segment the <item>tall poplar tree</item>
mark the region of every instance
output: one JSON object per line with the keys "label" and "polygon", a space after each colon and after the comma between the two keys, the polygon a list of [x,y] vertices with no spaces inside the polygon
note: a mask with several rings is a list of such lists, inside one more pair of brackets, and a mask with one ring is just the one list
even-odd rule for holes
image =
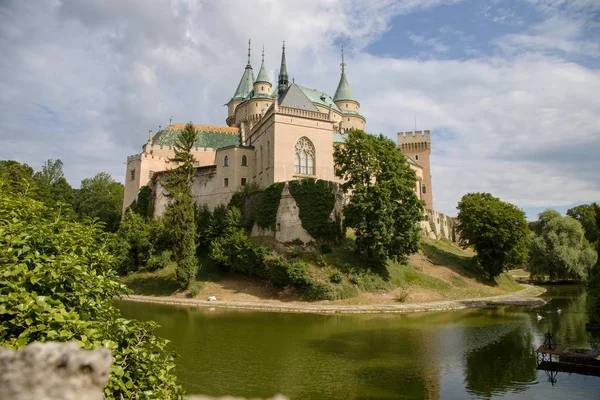
{"label": "tall poplar tree", "polygon": [[197,132],[191,121],[179,135],[174,147],[176,155],[168,161],[179,164],[177,168],[171,170],[165,183],[171,202],[167,207],[164,216],[166,227],[170,234],[172,242],[173,258],[177,265],[176,274],[177,280],[182,288],[187,287],[195,278],[199,267],[196,252],[196,238],[195,209],[191,189],[192,180],[194,172],[194,158],[192,152],[196,142]]}

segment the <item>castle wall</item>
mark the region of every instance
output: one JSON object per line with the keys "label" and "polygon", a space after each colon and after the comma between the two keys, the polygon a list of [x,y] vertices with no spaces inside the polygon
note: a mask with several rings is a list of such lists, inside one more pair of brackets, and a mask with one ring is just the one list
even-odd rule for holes
{"label": "castle wall", "polygon": [[437,240],[444,239],[452,241],[453,237],[452,233],[454,224],[454,219],[434,210],[429,209],[425,209],[424,214],[425,220],[418,222],[421,229],[421,234],[426,237]]}

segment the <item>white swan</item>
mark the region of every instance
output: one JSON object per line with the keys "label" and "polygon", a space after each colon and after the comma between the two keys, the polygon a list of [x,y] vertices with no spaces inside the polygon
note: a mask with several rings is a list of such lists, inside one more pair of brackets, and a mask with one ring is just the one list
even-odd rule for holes
{"label": "white swan", "polygon": [[557,312],[559,315],[562,311],[560,308],[557,308]]}
{"label": "white swan", "polygon": [[540,315],[538,314],[537,314],[537,320],[540,321],[544,318]]}

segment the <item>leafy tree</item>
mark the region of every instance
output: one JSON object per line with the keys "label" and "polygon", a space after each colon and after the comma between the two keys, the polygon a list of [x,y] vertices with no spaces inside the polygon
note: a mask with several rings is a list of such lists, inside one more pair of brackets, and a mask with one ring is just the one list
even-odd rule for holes
{"label": "leafy tree", "polygon": [[119,243],[125,247],[120,251],[122,255],[118,269],[120,273],[132,272],[144,267],[147,263],[152,251],[152,246],[150,234],[149,223],[140,215],[128,210],[125,214],[121,222],[116,236]]}
{"label": "leafy tree", "polygon": [[141,187],[139,191],[135,200],[129,208],[135,213],[140,215],[146,218],[152,218],[153,216],[152,191],[149,186],[146,185]]}
{"label": "leafy tree", "polygon": [[35,184],[33,180],[33,170],[29,165],[20,163],[13,160],[0,160],[0,179],[3,179],[11,188],[19,188],[23,190],[30,191],[35,188]]}
{"label": "leafy tree", "polygon": [[64,203],[70,205],[73,203],[73,190],[64,177],[62,161],[49,159],[42,165],[42,170],[37,172],[33,175],[33,179],[36,183],[36,199],[41,200],[45,205],[53,206],[58,203]]}
{"label": "leafy tree", "polygon": [[97,218],[106,224],[107,231],[115,232],[118,228],[122,213],[123,199],[124,189],[122,184],[117,182],[107,172],[100,172],[92,178],[84,179],[81,183],[81,188],[75,193],[74,204],[74,210],[80,218],[90,217]]}
{"label": "leafy tree", "polygon": [[586,280],[591,267],[596,263],[597,255],[585,238],[581,223],[574,218],[561,216],[559,212],[552,210],[547,210],[539,214],[539,222],[536,228],[535,236],[531,243],[530,253],[531,275],[539,277],[548,276],[550,280],[569,279]]}
{"label": "leafy tree", "polygon": [[112,299],[127,292],[114,271],[115,258],[107,251],[107,245],[112,234],[104,232],[99,222],[85,223],[67,221],[60,213],[29,197],[21,191],[15,190],[5,181],[0,180],[0,264],[3,268],[0,283],[0,344],[13,349],[19,349],[34,341],[76,341],[82,348],[91,349],[102,346],[111,349],[113,358],[109,382],[105,390],[105,397],[109,399],[155,398],[166,399],[180,398],[182,390],[171,371],[174,367],[174,356],[165,350],[167,342],[152,334],[157,325],[152,322],[142,322],[123,318]]}
{"label": "leafy tree", "polygon": [[595,203],[588,205],[581,205],[568,209],[566,215],[579,221],[584,229],[585,237],[590,243],[597,243],[600,239],[600,228],[597,221],[600,217],[597,212],[599,206]]}
{"label": "leafy tree", "polygon": [[459,211],[456,221],[457,221],[456,229],[459,234],[459,243],[464,248],[471,246],[477,251],[476,259],[487,273],[490,280],[499,274],[504,270],[524,264],[527,260],[528,254],[528,246],[529,230],[524,212],[512,204],[504,202],[488,193],[470,193],[463,196],[457,207]]}
{"label": "leafy tree", "polygon": [[393,142],[382,135],[377,136],[369,135],[360,130],[351,130],[348,135],[348,141],[343,145],[336,145],[334,150],[335,174],[345,181],[341,188],[346,192],[353,193],[344,211],[344,221],[346,226],[354,228],[356,236],[356,245],[358,253],[367,259],[381,264],[387,259],[400,259],[418,250],[419,234],[418,221],[422,219],[422,210],[424,203],[418,199],[414,189],[416,184],[416,174],[410,168],[405,158]]}
{"label": "leafy tree", "polygon": [[170,161],[180,165],[168,174],[165,185],[171,200],[165,211],[164,218],[165,224],[172,238],[173,256],[174,260],[177,264],[176,274],[178,282],[182,288],[186,287],[194,280],[198,270],[198,261],[196,255],[196,238],[195,207],[191,191],[191,186],[194,169],[194,158],[191,151],[195,146],[197,132],[192,123],[188,123],[180,134],[174,147],[175,155]]}

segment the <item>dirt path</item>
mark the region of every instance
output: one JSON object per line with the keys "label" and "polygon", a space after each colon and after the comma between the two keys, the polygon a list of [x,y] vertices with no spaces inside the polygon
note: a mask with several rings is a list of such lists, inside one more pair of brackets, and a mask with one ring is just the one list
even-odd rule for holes
{"label": "dirt path", "polygon": [[276,300],[242,301],[211,301],[188,298],[174,297],[163,297],[132,295],[122,297],[126,301],[131,301],[189,306],[278,312],[311,313],[333,314],[338,313],[358,314],[377,313],[402,313],[455,310],[469,308],[482,308],[491,305],[514,305],[537,306],[545,304],[546,300],[537,297],[546,291],[542,287],[528,285],[527,284],[523,290],[504,295],[488,297],[454,300],[439,301],[423,303],[411,303],[407,304],[399,303],[363,305],[350,305],[328,304],[324,302],[315,303],[296,301],[287,302]]}

